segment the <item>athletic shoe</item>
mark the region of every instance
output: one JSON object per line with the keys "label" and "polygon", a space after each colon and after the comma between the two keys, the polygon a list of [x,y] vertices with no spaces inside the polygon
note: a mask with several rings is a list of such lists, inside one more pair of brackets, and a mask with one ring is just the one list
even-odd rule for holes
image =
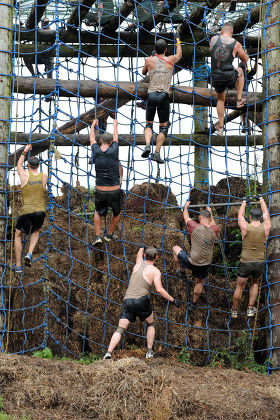
{"label": "athletic shoe", "polygon": [[197,301],[196,303],[191,302],[189,307],[189,311],[193,311],[197,309],[198,307]]}
{"label": "athletic shoe", "polygon": [[103,360],[108,360],[112,358],[112,356],[111,352],[108,352],[104,355]]}
{"label": "athletic shoe", "polygon": [[231,318],[236,319],[238,316],[238,311],[233,309],[231,309]]}
{"label": "athletic shoe", "polygon": [[32,255],[29,251],[29,254],[28,252],[24,258],[24,261],[26,266],[31,267],[32,263]]}
{"label": "athletic shoe", "polygon": [[228,10],[229,12],[233,12],[236,11],[236,2],[237,4],[236,0],[231,0],[230,5]]}
{"label": "athletic shoe", "polygon": [[154,152],[156,153],[152,153],[151,156],[151,160],[155,161],[160,164],[163,164],[164,162],[165,161],[160,158],[160,152]]}
{"label": "athletic shoe", "polygon": [[151,350],[149,349],[146,354],[146,358],[148,359],[149,358],[153,358],[154,356],[154,354],[153,350]]}
{"label": "athletic shoe", "polygon": [[243,99],[237,100],[236,108],[241,109],[239,108],[243,108],[246,103],[246,98],[241,98]]}
{"label": "athletic shoe", "polygon": [[218,125],[215,126],[216,130],[216,134],[220,136],[224,135],[223,134],[223,127],[221,127]]}
{"label": "athletic shoe", "polygon": [[118,236],[115,234],[109,235],[111,234],[107,233],[104,236],[104,240],[107,242],[109,242],[113,240],[114,241],[118,240]]}
{"label": "athletic shoe", "polygon": [[146,104],[144,102],[140,101],[141,102],[136,102],[136,106],[144,110],[146,110]]}
{"label": "athletic shoe", "polygon": [[102,243],[102,239],[100,235],[97,235],[93,243],[92,244],[93,246],[98,244],[101,243]]}
{"label": "athletic shoe", "polygon": [[255,315],[256,311],[255,313],[254,308],[249,308],[248,306],[247,311],[247,317],[251,317],[255,316]]}
{"label": "athletic shoe", "polygon": [[142,158],[147,158],[149,155],[151,151],[151,149],[150,145],[146,145],[142,154],[141,155]]}
{"label": "athletic shoe", "polygon": [[185,271],[181,271],[178,267],[176,270],[176,275],[180,278],[186,280],[187,280],[186,274]]}
{"label": "athletic shoe", "polygon": [[12,272],[13,270],[16,274],[20,274],[24,271],[23,270],[21,266],[17,267],[16,264],[13,264],[12,268]]}

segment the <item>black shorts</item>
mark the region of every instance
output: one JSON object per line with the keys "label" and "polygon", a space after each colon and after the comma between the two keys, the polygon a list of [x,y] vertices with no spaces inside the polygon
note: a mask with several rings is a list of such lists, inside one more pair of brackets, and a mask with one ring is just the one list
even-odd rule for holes
{"label": "black shorts", "polygon": [[242,278],[249,278],[250,276],[254,279],[260,279],[263,274],[265,266],[265,262],[241,262],[238,269],[238,276]]}
{"label": "black shorts", "polygon": [[212,83],[217,93],[223,93],[227,87],[229,89],[234,89],[236,84],[237,78],[238,80],[239,75],[238,71],[234,68],[232,71],[224,73],[221,75],[213,75],[212,73]]}
{"label": "black shorts", "polygon": [[194,277],[201,279],[205,278],[209,275],[208,274],[209,265],[205,265],[199,266],[193,265],[189,260],[189,255],[185,250],[181,250],[178,255],[178,257],[181,267],[186,268],[192,270],[192,273]]}
{"label": "black shorts", "polygon": [[35,213],[25,214],[18,217],[16,225],[16,229],[20,230],[26,234],[32,233],[37,230],[41,228],[44,222],[44,221],[46,214],[45,212],[33,212]]}
{"label": "black shorts", "polygon": [[135,322],[137,316],[139,317],[140,321],[143,321],[149,317],[152,313],[153,312],[149,297],[147,296],[143,296],[142,298],[136,299],[129,298],[124,300],[120,317],[120,319],[127,319],[131,322]]}
{"label": "black shorts", "polygon": [[122,197],[121,189],[109,191],[101,191],[97,189],[96,188],[95,195],[95,208],[97,212],[100,216],[106,216],[109,207],[112,211],[114,216],[118,216],[120,214],[121,206],[121,195]]}
{"label": "black shorts", "polygon": [[169,95],[168,93],[164,92],[150,92],[147,96],[146,117],[146,121],[154,121],[155,113],[157,109],[157,111],[160,123],[164,123],[169,121],[170,104]]}

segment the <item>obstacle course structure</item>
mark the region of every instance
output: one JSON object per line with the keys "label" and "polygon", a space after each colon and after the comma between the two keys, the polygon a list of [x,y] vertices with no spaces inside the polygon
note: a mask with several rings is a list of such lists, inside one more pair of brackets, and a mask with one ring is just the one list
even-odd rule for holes
{"label": "obstacle course structure", "polygon": [[[0,338],[1,350],[23,354],[48,345],[57,353],[76,356],[85,351],[99,352],[105,347],[117,321],[121,301],[138,246],[153,241],[162,254],[161,267],[165,284],[182,301],[181,310],[177,313],[153,296],[160,333],[157,338],[159,347],[179,349],[184,346],[194,354],[203,354],[203,361],[207,362],[220,343],[233,349],[235,339],[245,328],[253,338],[256,334],[262,337],[255,349],[256,355],[266,355],[271,361],[268,371],[280,368],[280,273],[279,112],[279,0],[264,2],[238,1],[235,10],[229,11],[227,5],[219,1],[195,2],[172,0],[162,2],[126,0],[122,2],[85,0],[81,2],[9,2],[1,3],[0,96],[1,129],[0,152],[0,245],[1,271]],[[237,256],[233,262],[229,257],[237,239],[231,234],[236,224],[236,204],[245,195],[254,196],[259,188],[262,192],[269,206],[273,226],[266,251],[266,272],[262,287],[257,325],[243,317],[235,323],[229,318]],[[95,177],[90,158],[88,130],[93,119],[98,118],[110,133],[113,117],[119,118],[120,156],[125,172],[124,186],[126,197],[118,242],[99,249],[92,246]],[[13,256],[13,232],[19,200],[13,176],[17,160],[25,143],[32,143],[31,155],[40,155],[42,170],[48,173],[48,212],[34,266],[18,279],[9,270]],[[171,252],[173,244],[187,244],[188,237],[181,222],[181,207],[189,195],[194,205],[225,203],[215,214],[222,231],[200,311],[193,316],[188,313],[187,306],[192,286],[192,278],[186,286],[176,278]],[[151,54],[155,40],[161,37],[168,41],[168,53],[173,53],[177,29],[182,40],[183,58],[175,67],[170,97],[171,103],[171,129],[164,146],[165,165],[161,168],[140,158],[144,142],[145,113],[144,109],[149,80],[141,75],[145,57]],[[247,106],[242,110],[235,110],[236,92],[228,91],[225,137],[215,135],[216,111],[216,95],[209,76],[209,41],[216,31],[215,26],[229,20],[233,21],[236,37],[247,50],[252,61],[257,60],[259,64],[255,82],[246,84]],[[137,326],[125,335],[124,341],[144,345],[143,336]],[[243,113],[246,117],[245,134],[239,120]],[[47,16],[50,23],[41,28],[40,20]],[[101,128],[97,138],[106,135]]]}

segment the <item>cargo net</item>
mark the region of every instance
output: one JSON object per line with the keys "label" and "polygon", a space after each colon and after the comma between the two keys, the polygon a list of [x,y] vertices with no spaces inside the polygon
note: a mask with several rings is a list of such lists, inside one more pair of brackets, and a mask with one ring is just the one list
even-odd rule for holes
{"label": "cargo net", "polygon": [[[178,352],[185,347],[190,353],[191,359],[200,364],[208,363],[218,349],[227,348],[234,354],[236,341],[243,331],[247,332],[257,359],[263,361],[271,357],[272,351],[269,279],[266,274],[262,280],[256,321],[247,318],[248,287],[245,291],[238,320],[231,320],[230,312],[241,249],[241,238],[237,223],[237,213],[243,197],[260,193],[264,181],[262,163],[267,151],[267,142],[263,147],[260,137],[267,123],[261,116],[260,101],[265,109],[269,96],[260,99],[263,76],[267,72],[260,62],[266,63],[266,48],[262,51],[260,43],[261,29],[265,33],[270,7],[267,6],[262,25],[258,24],[259,7],[252,3],[223,4],[168,1],[117,2],[106,0],[86,2],[87,6],[74,2],[51,2],[33,8],[33,2],[15,2],[13,18],[13,57],[11,107],[6,180],[6,216],[5,264],[1,279],[1,350],[17,354],[28,354],[47,346],[57,355],[75,357],[87,352],[101,354],[106,348],[118,322],[122,301],[139,246],[143,244],[156,246],[160,256],[156,265],[161,269],[163,286],[182,303],[178,310],[153,291],[151,298],[156,320],[156,336],[155,347],[158,352]],[[112,132],[113,117],[119,121],[120,160],[124,173],[122,184],[125,195],[121,219],[116,231],[118,241],[93,246],[95,174],[89,143],[89,128],[94,117],[99,119],[97,138]],[[155,40],[166,38],[169,54],[175,53],[175,33],[179,24],[184,58],[175,66],[171,88],[170,117],[171,127],[161,154],[165,161],[162,166],[140,156],[143,150],[147,80],[141,73],[145,58],[151,54]],[[32,142],[32,155],[40,155],[42,172],[48,173],[47,214],[34,255],[34,264],[18,277],[11,273],[15,223],[21,204],[21,198],[15,164],[24,144]],[[234,23],[238,39],[250,55],[249,68],[259,64],[253,79],[246,78],[244,95],[249,105],[241,116],[235,110],[236,94],[229,91],[226,99],[225,138],[214,135],[217,116],[209,69],[209,40],[226,20]],[[222,229],[214,250],[213,263],[196,311],[190,313],[188,309],[193,287],[192,273],[187,270],[187,281],[178,278],[171,248],[177,244],[189,251],[190,237],[182,218],[182,207],[188,198],[191,202],[190,216],[196,219],[202,206],[212,205],[214,218]],[[130,326],[123,339],[122,346],[145,346],[145,325],[136,322]],[[159,126],[155,119],[153,141],[154,145]],[[48,19],[36,24],[39,15]],[[25,236],[23,256],[29,241]],[[270,198],[268,189],[263,191],[265,197]],[[33,9],[36,22],[29,17]],[[15,76],[20,76],[17,86]]]}

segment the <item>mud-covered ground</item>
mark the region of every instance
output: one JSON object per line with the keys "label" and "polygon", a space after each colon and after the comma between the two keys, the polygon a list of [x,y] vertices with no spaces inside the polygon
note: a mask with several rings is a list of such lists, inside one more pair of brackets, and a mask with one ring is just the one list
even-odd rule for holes
{"label": "mud-covered ground", "polygon": [[[17,416],[27,415],[31,420],[86,420],[90,419],[109,420],[173,420],[182,419],[201,420],[205,419],[218,420],[240,420],[245,419],[278,420],[280,409],[280,373],[268,376],[248,372],[204,367],[197,367],[181,364],[175,358],[167,359],[159,357],[147,360],[144,357],[144,351],[139,350],[135,352],[118,352],[113,361],[100,361],[88,366],[69,361],[44,360],[26,356],[0,355],[0,394],[3,399],[4,412]],[[139,357],[130,357],[134,354]]]}

